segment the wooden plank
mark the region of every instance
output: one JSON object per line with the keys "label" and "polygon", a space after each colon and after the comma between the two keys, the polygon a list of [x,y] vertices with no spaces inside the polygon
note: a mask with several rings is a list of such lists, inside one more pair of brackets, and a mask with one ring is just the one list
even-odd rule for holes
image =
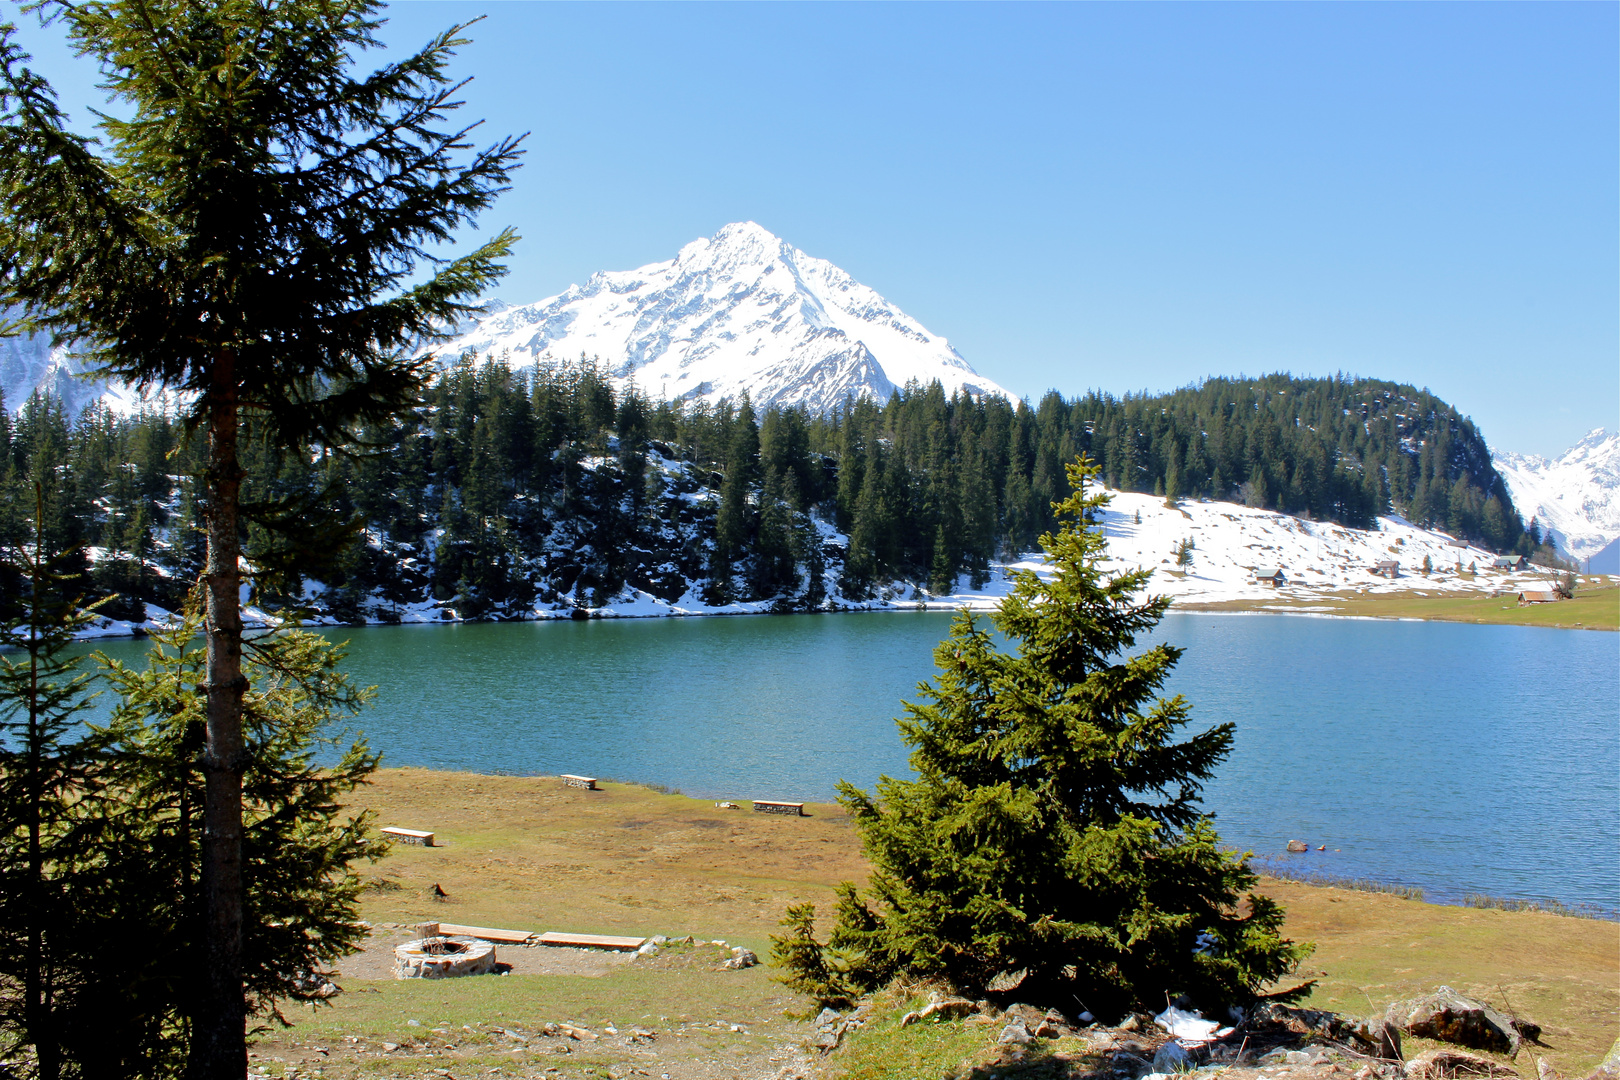
{"label": "wooden plank", "polygon": [[753,809],[757,812],[781,814],[792,816],[803,816],[803,803],[769,800],[752,800]]}
{"label": "wooden plank", "polygon": [[597,778],[583,776],[571,774],[562,774],[561,778],[565,786],[577,787],[589,790],[597,790]]}
{"label": "wooden plank", "polygon": [[445,923],[439,923],[438,934],[445,936],[465,936],[498,943],[513,944],[525,944],[536,936],[533,932]]}
{"label": "wooden plank", "polygon": [[430,847],[434,846],[435,834],[429,831],[415,830],[396,827],[384,827],[379,831],[384,835],[399,841]]}
{"label": "wooden plank", "polygon": [[546,946],[619,950],[633,950],[638,949],[648,940],[643,937],[629,937],[608,935],[574,934],[547,932],[538,937],[539,944]]}

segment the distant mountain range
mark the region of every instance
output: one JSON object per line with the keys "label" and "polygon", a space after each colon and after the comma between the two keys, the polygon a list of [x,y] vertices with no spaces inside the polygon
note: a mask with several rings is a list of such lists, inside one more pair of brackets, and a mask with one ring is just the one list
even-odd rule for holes
{"label": "distant mountain range", "polygon": [[1493,464],[1511,492],[1516,507],[1527,522],[1534,516],[1547,539],[1566,555],[1576,559],[1596,573],[1620,574],[1620,436],[1598,427],[1557,458],[1493,451]]}
{"label": "distant mountain range", "polygon": [[585,356],[599,357],[618,386],[633,384],[649,398],[715,401],[749,394],[755,407],[797,405],[818,413],[835,408],[849,395],[887,399],[893,390],[914,380],[923,385],[938,379],[947,393],[1013,395],[976,373],[951,345],[829,261],[812,258],[753,222],[740,222],[687,244],[674,259],[623,272],[600,272],[559,295],[520,307],[497,306],[432,351],[447,359],[468,350],[504,358],[513,366]]}

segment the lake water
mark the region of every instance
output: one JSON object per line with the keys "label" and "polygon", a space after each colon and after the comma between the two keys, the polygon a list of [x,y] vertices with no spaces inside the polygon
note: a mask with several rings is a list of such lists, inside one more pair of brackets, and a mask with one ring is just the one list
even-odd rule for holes
{"label": "lake water", "polygon": [[[1296,870],[1422,886],[1431,899],[1455,900],[1470,892],[1620,908],[1620,634],[1418,622],[1187,613],[1169,615],[1156,635],[1188,649],[1168,688],[1193,703],[1194,726],[1235,722],[1235,749],[1205,794],[1225,842],[1276,856],[1290,837],[1328,848],[1290,859]],[[348,670],[380,688],[376,704],[358,722],[388,764],[522,774],[569,772],[662,785],[705,798],[828,800],[840,778],[869,788],[880,774],[910,774],[892,717],[932,672],[931,649],[948,631],[949,615],[937,613],[854,614],[389,627],[332,631],[351,642]],[[141,652],[138,642],[107,642],[106,651],[127,659]]]}

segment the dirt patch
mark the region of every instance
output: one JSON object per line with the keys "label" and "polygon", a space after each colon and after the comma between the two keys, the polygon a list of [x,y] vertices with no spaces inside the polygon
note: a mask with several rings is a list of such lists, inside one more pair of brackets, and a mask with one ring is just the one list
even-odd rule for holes
{"label": "dirt patch", "polygon": [[[508,973],[522,975],[559,975],[600,977],[631,960],[631,954],[599,950],[496,944],[496,961]],[[345,980],[385,980],[394,978],[394,947],[416,938],[414,933],[401,930],[379,930],[368,939],[362,951],[341,961],[336,967],[336,977],[341,986]]]}

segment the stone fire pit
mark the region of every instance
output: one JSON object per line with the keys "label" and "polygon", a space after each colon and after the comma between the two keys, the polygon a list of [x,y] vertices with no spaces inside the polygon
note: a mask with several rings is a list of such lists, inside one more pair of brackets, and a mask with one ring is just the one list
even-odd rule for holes
{"label": "stone fire pit", "polygon": [[396,979],[419,978],[445,978],[494,973],[496,965],[495,943],[469,937],[451,937],[428,937],[407,942],[395,948],[395,975]]}

